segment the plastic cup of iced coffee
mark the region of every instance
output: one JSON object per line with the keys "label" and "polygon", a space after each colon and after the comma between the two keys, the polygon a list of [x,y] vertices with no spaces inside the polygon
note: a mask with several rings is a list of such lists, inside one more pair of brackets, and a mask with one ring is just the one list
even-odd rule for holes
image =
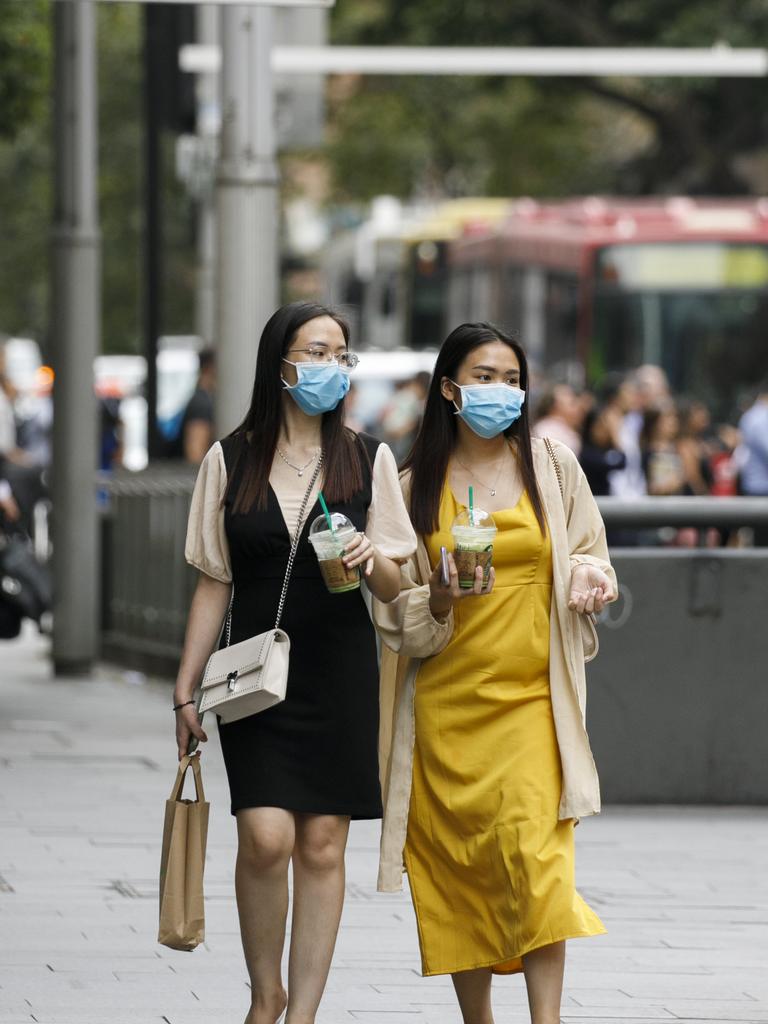
{"label": "plastic cup of iced coffee", "polygon": [[483,587],[488,585],[493,553],[493,545],[497,530],[493,517],[480,508],[463,509],[456,517],[452,525],[452,534],[454,542],[454,559],[457,567],[459,587],[463,589],[471,589],[474,585],[476,568],[480,566],[483,572]]}
{"label": "plastic cup of iced coffee", "polygon": [[329,529],[328,522],[324,514],[319,516],[310,525],[309,539],[314,549],[322,576],[329,593],[343,593],[360,587],[360,567],[349,568],[343,561],[345,549],[357,532],[356,527],[346,516],[340,513],[331,513],[330,518],[334,530]]}

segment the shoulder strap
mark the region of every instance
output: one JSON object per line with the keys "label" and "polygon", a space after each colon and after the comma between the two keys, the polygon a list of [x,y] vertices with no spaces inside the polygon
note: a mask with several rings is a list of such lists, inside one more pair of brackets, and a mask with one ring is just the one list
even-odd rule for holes
{"label": "shoulder strap", "polygon": [[[324,454],[322,450],[304,496],[299,510],[295,532],[293,537],[278,607],[274,629],[278,629],[282,616],[289,583],[304,522],[307,506],[309,499],[322,467]],[[232,611],[234,599],[234,586],[233,588],[225,623],[225,646],[230,646],[231,634]]]}
{"label": "shoulder strap", "polygon": [[543,440],[554,467],[557,478],[562,500],[565,502],[564,487],[562,477],[562,471],[551,441],[548,437],[544,437]]}

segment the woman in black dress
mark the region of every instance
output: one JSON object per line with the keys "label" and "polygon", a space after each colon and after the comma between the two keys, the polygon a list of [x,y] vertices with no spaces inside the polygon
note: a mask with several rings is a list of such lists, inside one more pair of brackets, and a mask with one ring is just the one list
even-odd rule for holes
{"label": "woman in black dress", "polygon": [[[273,1024],[287,1007],[286,1024],[312,1024],[326,982],[342,907],[344,884],[344,852],[350,818],[381,817],[377,754],[378,724],[378,672],[374,631],[360,589],[336,595],[327,592],[308,538],[308,526],[321,511],[316,496],[321,487],[331,512],[343,512],[359,531],[346,548],[346,564],[363,568],[366,589],[386,603],[399,595],[399,564],[415,550],[416,540],[401,497],[394,457],[385,445],[344,427],[343,400],[356,357],[348,351],[348,327],[334,312],[313,303],[294,303],[275,312],[262,333],[250,410],[239,428],[209,451],[200,469],[190,514],[185,557],[202,572],[193,598],[175,696],[179,757],[186,751],[191,736],[206,738],[190,699],[216,641],[233,591],[232,644],[273,626],[294,530],[302,531],[281,624],[292,640],[286,701],[270,709],[219,728],[238,835],[236,890],[242,937],[253,999],[245,1024]],[[281,968],[288,904],[288,865],[292,860],[294,896],[287,994],[282,983]],[[322,468],[309,499],[303,524],[296,524],[301,502],[320,458]]]}

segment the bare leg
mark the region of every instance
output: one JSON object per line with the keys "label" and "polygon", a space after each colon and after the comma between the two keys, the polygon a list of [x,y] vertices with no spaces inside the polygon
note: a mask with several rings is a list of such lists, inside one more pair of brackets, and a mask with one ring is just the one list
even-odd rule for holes
{"label": "bare leg", "polygon": [[326,982],[334,948],[343,904],[345,879],[344,856],[350,818],[340,816],[296,814],[296,842],[293,859],[293,908],[289,971],[289,1000],[286,1024],[313,1024]]}
{"label": "bare leg", "polygon": [[491,1004],[491,989],[492,973],[489,968],[480,968],[474,970],[459,972],[451,975],[458,1000],[464,1024],[493,1024],[493,1018]]}
{"label": "bare leg", "polygon": [[523,964],[532,1024],[559,1024],[565,961],[565,942],[561,941],[538,949],[523,957]]}
{"label": "bare leg", "polygon": [[295,843],[295,821],[291,812],[277,808],[261,807],[239,811],[237,815],[238,847],[235,882],[242,940],[251,986],[251,1008],[244,1024],[274,1024],[286,1006],[287,997],[282,983],[281,962],[285,936],[288,901],[288,863]]}

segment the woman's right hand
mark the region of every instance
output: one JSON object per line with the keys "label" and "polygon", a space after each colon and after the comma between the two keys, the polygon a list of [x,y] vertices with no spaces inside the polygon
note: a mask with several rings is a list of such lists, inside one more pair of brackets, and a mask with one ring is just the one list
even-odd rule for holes
{"label": "woman's right hand", "polygon": [[207,742],[207,736],[201,725],[201,720],[194,704],[188,704],[175,711],[176,723],[176,738],[178,750],[178,760],[180,761],[188,752],[190,737],[193,736],[201,742]]}
{"label": "woman's right hand", "polygon": [[475,571],[475,578],[472,588],[463,589],[459,587],[458,573],[453,555],[449,551],[447,555],[449,570],[449,582],[446,586],[442,581],[442,572],[440,560],[429,578],[430,597],[429,604],[431,615],[437,619],[446,617],[453,607],[455,603],[468,597],[488,595],[493,590],[495,579],[495,569],[491,567],[487,586],[483,586],[483,570],[479,565]]}

